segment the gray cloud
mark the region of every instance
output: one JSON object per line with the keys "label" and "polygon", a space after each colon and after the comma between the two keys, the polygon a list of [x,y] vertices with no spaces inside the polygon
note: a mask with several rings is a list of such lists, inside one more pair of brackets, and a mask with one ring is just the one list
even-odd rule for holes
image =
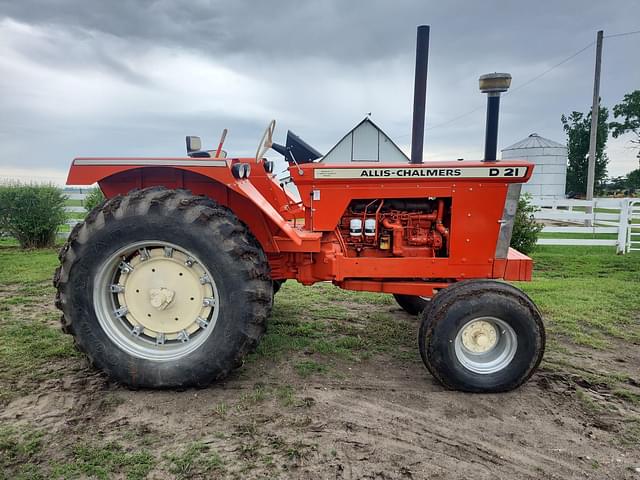
{"label": "gray cloud", "polygon": [[[607,34],[639,29],[640,7],[632,0],[609,4],[601,2],[521,2],[337,1],[111,1],[58,0],[45,2],[1,0],[0,5],[0,105],[4,119],[0,127],[0,172],[21,167],[63,170],[75,154],[183,154],[183,134],[204,132],[211,142],[223,127],[230,127],[229,150],[237,154],[251,154],[266,122],[272,117],[280,120],[279,136],[288,126],[325,151],[367,112],[404,147],[409,143],[415,26],[421,23],[432,24],[427,128],[426,158],[471,158],[481,153],[484,123],[483,99],[477,91],[477,76],[488,71],[509,71],[514,76],[513,89],[592,41],[599,27]],[[504,98],[501,131],[502,147],[534,131],[563,142],[560,114],[589,108],[591,92],[593,52],[589,50],[534,83]],[[640,65],[634,59],[640,47],[640,36],[606,39],[602,92],[603,102],[611,106],[629,91],[640,88]],[[634,167],[633,154],[614,141],[611,171],[622,173]],[[436,126],[478,106],[479,110],[442,127]]]}
{"label": "gray cloud", "polygon": [[[413,52],[414,26],[419,23],[431,23],[435,34],[439,35],[439,50],[448,57],[468,62],[481,46],[489,56],[540,54],[546,59],[550,53],[547,47],[557,40],[571,46],[573,35],[580,44],[582,34],[589,34],[603,22],[614,26],[625,24],[622,3],[617,11],[604,3],[586,4],[582,2],[539,2],[533,5],[505,0],[488,3],[463,1],[429,2],[402,0],[393,1],[379,0],[345,2],[338,0],[311,2],[289,0],[256,2],[246,1],[225,2],[209,0],[157,1],[116,0],[111,2],[67,0],[42,2],[2,0],[0,8],[4,15],[26,23],[98,32],[144,44],[195,49],[215,57],[232,55],[273,58],[324,57],[336,62],[358,64],[373,59],[386,58]],[[515,34],[520,40],[513,42]]]}

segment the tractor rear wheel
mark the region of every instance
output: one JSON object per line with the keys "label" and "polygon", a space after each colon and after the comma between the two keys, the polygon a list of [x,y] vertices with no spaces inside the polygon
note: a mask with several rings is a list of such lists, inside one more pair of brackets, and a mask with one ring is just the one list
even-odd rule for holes
{"label": "tractor rear wheel", "polygon": [[409,314],[412,315],[419,315],[429,304],[430,298],[426,297],[398,294],[394,294],[394,297],[399,306]]}
{"label": "tractor rear wheel", "polygon": [[509,391],[521,385],[532,375],[542,359],[545,345],[545,332],[541,314],[528,296],[509,284],[486,280],[458,282],[437,294],[420,316],[419,348],[423,361],[431,373],[447,388],[463,391],[485,393]]}
{"label": "tractor rear wheel", "polygon": [[54,283],[57,289],[56,305],[63,311],[63,330],[73,336],[77,347],[86,354],[91,363],[119,382],[134,387],[170,388],[201,387],[225,377],[259,341],[272,305],[272,285],[266,256],[245,225],[229,210],[202,196],[195,196],[187,191],[153,187],[112,198],[89,214],[85,221],[75,227],[60,254],[61,265],[56,272]]}

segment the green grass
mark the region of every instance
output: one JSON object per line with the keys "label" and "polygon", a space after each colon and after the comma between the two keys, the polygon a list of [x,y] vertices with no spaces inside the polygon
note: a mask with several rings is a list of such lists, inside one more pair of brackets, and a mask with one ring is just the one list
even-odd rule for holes
{"label": "green grass", "polygon": [[[543,313],[549,334],[548,350],[554,358],[548,368],[576,372],[591,384],[603,386],[617,402],[640,405],[640,395],[630,387],[624,374],[580,370],[571,357],[576,353],[570,342],[599,349],[610,347],[613,339],[638,341],[640,337],[640,255],[617,256],[611,248],[540,246],[533,255],[535,262],[533,282],[517,284],[532,297]],[[417,363],[415,318],[392,311],[398,309],[391,295],[345,291],[325,283],[306,287],[289,280],[277,296],[267,333],[250,360],[288,366],[293,372],[291,382],[320,375],[341,375],[340,368],[382,354],[396,361]],[[61,369],[80,362],[67,360],[77,355],[69,336],[62,334],[57,324],[58,314],[50,307],[55,293],[50,280],[57,261],[55,250],[21,251],[11,241],[1,240],[0,248],[0,405],[23,393],[22,389],[37,389],[42,379],[61,376]],[[0,427],[0,479],[93,478],[144,478],[156,468],[175,478],[216,478],[226,471],[224,459],[207,443],[193,443],[166,454],[146,450],[151,445],[140,440],[132,450],[119,443],[100,440],[57,446],[57,463],[46,463],[50,440],[47,432],[25,427]],[[311,407],[312,398],[299,396],[294,385],[257,385],[230,404],[221,401],[209,411],[220,418],[246,415],[247,411],[259,410],[266,402],[275,402],[283,408]],[[242,470],[258,463],[270,465],[276,452],[285,452],[289,459],[296,462],[310,451],[308,447],[284,442],[266,449],[255,444],[256,423],[239,425],[237,433],[247,440],[240,454],[244,462]],[[583,409],[597,415],[607,411],[586,389],[577,388],[576,397]],[[624,444],[640,444],[640,420],[629,422],[619,436]],[[118,395],[104,396],[101,406],[104,411],[114,410],[123,400]]]}
{"label": "green grass", "polygon": [[20,393],[16,385],[24,385],[24,381],[37,382],[43,379],[59,375],[57,361],[78,355],[69,336],[63,334],[58,326],[60,316],[49,309],[42,309],[41,304],[53,302],[54,290],[51,284],[52,273],[58,263],[55,251],[51,249],[23,251],[16,247],[0,246],[0,285],[6,290],[0,303],[0,404],[4,403]]}
{"label": "green grass", "polygon": [[[29,429],[18,429],[14,427],[4,427],[0,426],[0,480],[12,478],[28,478],[31,473],[35,473],[32,462],[40,452],[42,448],[42,432]],[[10,477],[7,473],[13,466],[17,467],[14,475]],[[38,477],[32,474],[32,478],[38,478]]]}
{"label": "green grass", "polygon": [[406,322],[396,320],[388,313],[389,307],[396,304],[391,295],[345,291],[325,283],[306,287],[291,281],[285,284],[277,297],[267,333],[260,343],[251,360],[266,359],[277,361],[289,356],[293,351],[316,357],[294,365],[295,372],[304,377],[315,373],[320,374],[328,372],[327,365],[338,359],[358,362],[369,358],[373,352],[388,352],[395,356],[400,356],[415,343],[415,327]]}
{"label": "green grass", "polygon": [[530,295],[544,314],[550,333],[564,335],[576,343],[602,349],[609,344],[609,337],[631,340],[640,339],[640,306],[637,301],[640,296],[640,255],[616,255],[611,248],[595,247],[576,247],[540,246],[533,255],[535,263],[533,281],[517,285]]}
{"label": "green grass", "polygon": [[166,455],[169,463],[169,472],[176,476],[174,477],[180,480],[192,478],[196,476],[199,478],[215,478],[215,476],[203,476],[217,470],[222,470],[224,467],[224,463],[219,454],[206,445],[196,442],[187,447],[182,453]]}
{"label": "green grass", "polygon": [[38,382],[50,378],[60,377],[60,361],[70,358],[80,356],[73,346],[72,338],[63,334],[59,327],[52,327],[53,320],[57,323],[58,319],[57,315],[52,319],[46,316],[31,318],[14,318],[12,312],[4,310],[0,313],[0,406],[21,394],[23,389],[33,388]]}
{"label": "green grass", "polygon": [[[593,210],[597,213],[606,213],[619,214],[621,209],[617,208],[604,208],[598,207]],[[587,211],[587,207],[585,206],[574,206],[572,210],[574,211],[585,212]],[[564,210],[568,211],[570,209],[567,207],[565,208],[559,207],[558,210]]]}
{"label": "green grass", "polygon": [[297,373],[302,377],[307,377],[313,375],[313,374],[324,373],[328,370],[328,366],[317,362],[312,360],[305,360],[294,364],[294,368]]}
{"label": "green grass", "polygon": [[226,415],[229,410],[229,406],[226,402],[222,401],[221,401],[214,406],[213,413],[221,417],[227,416]]}
{"label": "green grass", "polygon": [[625,428],[621,433],[619,440],[624,445],[640,445],[640,417],[636,417],[626,422]]}
{"label": "green grass", "polygon": [[54,271],[58,264],[57,253],[57,249],[25,250],[21,250],[14,246],[5,244],[0,246],[0,285],[33,283],[38,282],[51,281]]}
{"label": "green grass", "polygon": [[[345,291],[325,283],[307,287],[289,280],[277,296],[268,331],[252,358],[279,361],[295,351],[314,356],[307,359],[329,367],[336,358],[358,362],[366,359],[376,352],[385,352],[401,360],[415,355],[415,326],[389,314],[389,307],[395,305],[392,296],[374,293]],[[578,344],[599,348],[607,347],[610,337],[637,341],[640,312],[637,301],[640,296],[640,255],[617,256],[611,248],[540,246],[533,255],[535,263],[533,282],[518,285],[533,298],[544,314],[552,339],[554,334],[566,337]],[[0,244],[0,283],[14,289],[3,301],[0,309],[0,381],[25,375],[34,379],[47,372],[39,369],[53,360],[75,356],[70,340],[55,327],[55,314],[43,313],[36,307],[45,298],[52,299],[54,292],[49,283],[52,273],[58,263],[55,250],[22,251],[6,242]],[[308,374],[309,368],[294,367],[301,376]],[[316,373],[323,373],[328,370],[319,369]]]}
{"label": "green grass", "polygon": [[549,238],[586,239],[596,239],[617,240],[617,234],[613,233],[570,233],[542,232],[539,234],[539,238]]}
{"label": "green grass", "polygon": [[243,394],[240,398],[240,402],[239,409],[247,408],[253,405],[263,402],[267,397],[268,392],[264,385],[260,384],[255,384],[252,391]]}
{"label": "green grass", "polygon": [[65,463],[58,463],[51,465],[51,478],[94,478],[107,480],[115,477],[126,478],[132,480],[141,480],[145,478],[155,465],[153,457],[148,451],[129,452],[116,442],[111,442],[103,445],[79,444],[73,448],[71,460]]}
{"label": "green grass", "polygon": [[584,410],[592,414],[597,414],[602,412],[603,408],[599,403],[595,401],[592,397],[581,388],[577,386],[576,391],[576,397]]}
{"label": "green grass", "polygon": [[295,390],[293,386],[289,385],[283,385],[278,387],[277,387],[275,391],[276,397],[281,405],[285,407],[289,407],[295,405]]}
{"label": "green grass", "polygon": [[[628,328],[638,324],[639,308],[636,301],[640,296],[640,254],[617,256],[611,248],[540,246],[534,254],[534,282],[518,284],[521,288],[530,294],[548,318],[551,330],[568,336],[577,343],[600,347],[605,346],[609,335],[625,339],[637,338],[637,331]],[[406,326],[400,325],[384,311],[394,302],[392,296],[372,293],[343,291],[327,284],[304,287],[292,281],[286,283],[275,305],[268,334],[258,347],[258,356],[276,359],[293,350],[350,358],[366,357],[371,349],[388,351],[404,344],[396,338],[406,336]],[[11,305],[31,305],[53,295],[53,290],[42,285],[49,282],[58,263],[54,249],[27,251],[0,244],[0,285],[21,285],[15,294],[3,300],[0,315],[4,327],[0,333],[0,360],[8,358],[13,351],[18,354],[17,364],[32,355],[48,358],[59,356],[61,352],[67,352],[66,346],[56,345],[43,349],[58,337],[44,328],[41,339],[33,337],[40,324],[7,317],[7,307]],[[7,339],[16,336],[19,340],[20,347],[7,347]],[[362,331],[363,324],[373,325],[373,330]],[[365,310],[357,306],[372,306]]]}
{"label": "green grass", "polygon": [[623,388],[618,388],[613,391],[613,394],[617,397],[630,403],[640,404],[640,395]]}
{"label": "green grass", "polygon": [[124,478],[134,480],[143,480],[155,465],[152,455],[147,451],[129,451],[116,442],[102,443],[89,443],[83,442],[67,447],[60,447],[68,460],[64,462],[57,461],[50,464],[42,461],[41,455],[45,447],[44,432],[28,428],[0,427],[0,480],[7,480],[60,478],[65,479],[93,478],[98,479]]}

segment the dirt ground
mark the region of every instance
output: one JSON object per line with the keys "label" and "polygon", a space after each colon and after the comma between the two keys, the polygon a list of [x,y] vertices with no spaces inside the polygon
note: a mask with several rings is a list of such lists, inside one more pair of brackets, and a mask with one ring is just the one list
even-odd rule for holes
{"label": "dirt ground", "polygon": [[[54,365],[57,375],[40,383],[14,387],[27,393],[6,404],[0,413],[1,426],[15,428],[36,428],[45,433],[43,449],[35,460],[42,471],[74,460],[71,453],[79,445],[118,443],[125,451],[145,449],[154,453],[147,478],[440,479],[501,479],[640,478],[640,405],[617,397],[609,383],[595,380],[615,374],[630,390],[640,392],[640,348],[626,343],[605,352],[565,345],[557,342],[547,355],[542,369],[523,387],[511,393],[496,395],[463,394],[444,390],[426,371],[416,350],[401,356],[378,352],[358,362],[336,358],[329,361],[330,367],[301,376],[294,368],[294,359],[253,358],[223,383],[201,390],[175,391],[133,391],[111,383],[103,375],[88,368],[81,357],[61,359]],[[417,331],[417,321],[393,305],[378,306],[406,329]],[[117,470],[103,478],[123,478],[127,475]],[[351,309],[367,309],[365,304],[353,304]],[[316,353],[299,353],[313,359]]]}

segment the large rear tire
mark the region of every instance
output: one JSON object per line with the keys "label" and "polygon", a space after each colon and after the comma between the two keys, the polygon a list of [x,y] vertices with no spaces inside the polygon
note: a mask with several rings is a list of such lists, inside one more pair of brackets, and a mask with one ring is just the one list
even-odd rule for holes
{"label": "large rear tire", "polygon": [[225,377],[260,340],[272,305],[272,285],[266,256],[245,225],[228,209],[203,196],[195,196],[187,191],[153,187],[112,198],[92,211],[85,220],[74,228],[60,253],[61,264],[53,278],[57,291],[56,304],[62,311],[63,330],[72,335],[78,348],[87,355],[91,363],[119,382],[134,387],[169,388],[202,387]]}
{"label": "large rear tire", "polygon": [[509,284],[487,280],[459,282],[439,292],[420,316],[419,348],[422,359],[429,371],[447,388],[469,392],[487,393],[509,391],[523,384],[533,373],[541,361],[545,346],[545,332],[541,314],[528,296]]}

